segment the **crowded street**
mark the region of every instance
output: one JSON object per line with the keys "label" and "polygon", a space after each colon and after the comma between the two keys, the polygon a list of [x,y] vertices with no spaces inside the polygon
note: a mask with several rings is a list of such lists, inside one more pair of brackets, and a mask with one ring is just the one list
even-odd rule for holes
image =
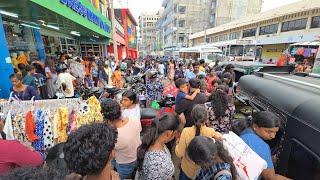
{"label": "crowded street", "polygon": [[0,0],[0,180],[222,180],[320,180],[320,64],[320,0],[103,0]]}

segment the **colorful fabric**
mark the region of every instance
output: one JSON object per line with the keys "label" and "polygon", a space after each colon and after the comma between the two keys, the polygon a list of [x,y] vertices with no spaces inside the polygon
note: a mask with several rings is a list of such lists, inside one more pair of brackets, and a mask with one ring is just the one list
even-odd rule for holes
{"label": "colorful fabric", "polygon": [[68,134],[69,134],[76,131],[77,127],[77,116],[75,111],[73,109],[69,117],[69,123]]}
{"label": "colorful fabric", "polygon": [[146,99],[149,101],[160,100],[162,96],[163,88],[163,84],[159,81],[158,80],[154,82],[147,82],[146,85]]}
{"label": "colorful fabric", "polygon": [[47,150],[53,147],[54,146],[54,142],[53,131],[52,124],[50,120],[50,111],[47,111],[45,112],[44,123],[43,135],[44,141],[44,150]]}
{"label": "colorful fabric", "polygon": [[36,113],[36,126],[35,133],[38,138],[38,140],[34,141],[32,144],[32,145],[36,151],[40,152],[40,153],[44,151],[44,139],[43,135],[44,125],[44,111],[40,110],[37,110]]}
{"label": "colorful fabric", "polygon": [[5,124],[3,130],[3,131],[6,135],[6,139],[9,140],[13,140],[15,139],[14,136],[12,124],[12,120],[11,111],[10,109],[9,112],[7,114]]}
{"label": "colorful fabric", "polygon": [[29,142],[33,142],[39,139],[35,133],[36,129],[36,124],[34,120],[33,115],[31,111],[29,111],[29,113],[28,111],[26,115],[25,128],[25,133],[27,137]]}
{"label": "colorful fabric", "polygon": [[210,127],[214,128],[217,132],[224,133],[228,133],[231,129],[231,121],[234,117],[235,113],[235,107],[233,104],[229,104],[226,110],[225,115],[219,119],[216,117],[215,112],[215,107],[214,109],[211,105],[211,103],[207,103],[205,104],[208,112],[208,120],[206,124],[209,128]]}
{"label": "colorful fabric", "polygon": [[178,87],[177,89],[176,86],[174,84],[170,83],[165,87],[164,88],[162,95],[164,97],[165,97],[170,94],[170,95],[174,95],[172,96],[176,97],[179,91]]}
{"label": "colorful fabric", "polygon": [[28,142],[28,140],[25,133],[25,124],[26,120],[21,114],[17,114],[13,117],[12,122],[14,135],[15,139],[19,141],[24,143]]}
{"label": "colorful fabric", "polygon": [[66,142],[66,141],[68,137],[67,131],[68,123],[68,109],[66,107],[62,107],[58,109],[57,126],[57,143]]}

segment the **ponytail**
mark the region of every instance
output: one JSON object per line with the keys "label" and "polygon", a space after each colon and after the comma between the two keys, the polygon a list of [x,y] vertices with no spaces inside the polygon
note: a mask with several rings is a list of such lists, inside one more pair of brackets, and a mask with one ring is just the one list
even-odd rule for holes
{"label": "ponytail", "polygon": [[141,170],[142,168],[143,163],[145,155],[150,146],[155,142],[158,137],[159,121],[159,119],[157,118],[155,118],[152,123],[151,127],[144,136],[143,136],[141,145],[138,148],[137,152],[137,156],[138,170]]}
{"label": "ponytail", "polygon": [[206,108],[205,105],[201,104],[197,104],[199,105],[195,105],[191,113],[191,117],[193,118],[195,127],[196,128],[196,132],[195,136],[199,136],[200,134],[200,132],[202,124],[203,124],[207,121],[208,117],[208,113]]}
{"label": "ponytail", "polygon": [[138,148],[137,152],[137,156],[138,170],[141,170],[143,165],[144,158],[146,153],[150,147],[150,146],[154,144],[160,135],[164,132],[169,130],[174,131],[178,129],[179,125],[179,121],[176,115],[174,114],[165,113],[164,115],[159,118],[155,118],[152,123],[151,127],[143,137],[142,139],[142,143]]}

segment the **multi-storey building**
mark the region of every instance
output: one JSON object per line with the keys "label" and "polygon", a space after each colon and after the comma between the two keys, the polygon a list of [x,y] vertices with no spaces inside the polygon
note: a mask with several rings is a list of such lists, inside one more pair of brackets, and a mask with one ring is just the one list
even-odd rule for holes
{"label": "multi-storey building", "polygon": [[190,36],[191,46],[201,45],[205,41],[209,42],[210,44],[219,46],[238,39],[249,40],[263,47],[262,52],[262,59],[266,60],[271,58],[276,60],[281,54],[287,48],[289,44],[293,43],[309,41],[320,41],[320,1],[316,0],[304,0],[306,1],[301,1],[287,5],[261,13],[257,15],[246,17],[220,26],[196,33]]}
{"label": "multi-storey building", "polygon": [[0,45],[0,76],[4,78],[0,82],[0,98],[5,98],[9,97],[11,85],[9,75],[13,73],[13,68],[16,68],[16,61],[19,56],[23,57],[29,60],[33,60],[38,59],[44,61],[47,57],[56,56],[56,52],[65,52],[76,55],[80,55],[84,58],[93,54],[102,57],[107,56],[106,49],[112,37],[110,20],[106,16],[106,12],[107,0],[96,0],[92,1],[86,0],[34,0],[30,1],[24,0],[0,0],[0,39],[2,43]]}
{"label": "multi-storey building", "polygon": [[141,40],[140,48],[139,50],[141,54],[140,55],[142,56],[151,55],[155,45],[156,37],[156,23],[159,19],[160,17],[158,13],[142,13],[140,17],[139,18],[140,36]]}
{"label": "multi-storey building", "polygon": [[158,35],[162,35],[162,42],[164,51],[166,55],[173,55],[173,52],[178,50],[183,47],[187,47],[189,43],[189,36],[193,33],[206,30],[208,28],[223,24],[244,16],[259,13],[261,10],[262,0],[199,0],[195,1],[191,0],[163,0],[162,7],[163,5],[164,11],[161,17],[159,22],[157,23]]}

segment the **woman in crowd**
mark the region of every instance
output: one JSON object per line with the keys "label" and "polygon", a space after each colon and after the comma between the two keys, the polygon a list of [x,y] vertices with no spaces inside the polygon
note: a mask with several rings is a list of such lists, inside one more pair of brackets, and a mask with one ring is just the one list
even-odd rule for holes
{"label": "woman in crowd", "polygon": [[216,74],[216,71],[213,69],[212,68],[206,77],[207,86],[207,90],[210,94],[212,92],[213,88],[213,81],[219,79]]}
{"label": "woman in crowd", "polygon": [[127,90],[122,94],[122,98],[121,102],[123,110],[122,111],[122,117],[125,118],[129,118],[130,116],[134,116],[135,119],[140,120],[141,117],[140,106],[138,102],[138,101],[136,93],[131,90]]}
{"label": "woman in crowd", "polygon": [[234,83],[233,78],[231,73],[227,72],[226,71],[223,75],[223,85],[227,86],[228,88],[228,95],[231,96],[232,96],[233,86]]}
{"label": "woman in crowd", "polygon": [[207,109],[209,114],[209,121],[207,122],[207,126],[214,128],[217,132],[224,133],[228,133],[231,129],[231,121],[233,120],[235,112],[235,106],[230,102],[229,101],[228,95],[220,89],[218,89],[212,93],[210,97],[210,99],[211,103],[207,105]]}
{"label": "woman in crowd", "polygon": [[262,171],[261,176],[266,180],[285,180],[289,178],[287,178],[277,174],[275,172],[273,164],[271,151],[270,147],[265,141],[274,139],[281,125],[280,120],[276,115],[270,112],[266,111],[261,111],[254,115],[251,126],[247,128],[242,132],[240,136],[245,143],[263,159],[267,162],[267,169]]}
{"label": "woman in crowd", "polygon": [[99,82],[98,75],[99,75],[98,72],[98,67],[95,61],[94,60],[91,64],[91,68],[90,71],[93,82],[94,83],[93,86],[96,87],[98,86],[98,80]]}
{"label": "woman in crowd", "polygon": [[11,76],[10,74],[10,79],[13,86],[11,90],[13,91],[13,98],[17,98],[19,100],[31,100],[34,96],[34,100],[42,99],[41,98],[38,92],[34,87],[25,85],[22,82],[22,78],[20,75],[16,74],[12,74]]}
{"label": "woman in crowd", "polygon": [[177,140],[177,144],[175,150],[175,152],[178,158],[182,158],[181,165],[181,167],[179,179],[182,180],[191,179],[195,178],[196,174],[196,172],[201,168],[195,164],[186,156],[186,150],[188,145],[195,136],[204,136],[217,139],[219,140],[223,138],[222,137],[221,134],[217,132],[212,128],[207,127],[205,124],[208,118],[208,114],[205,105],[199,105],[201,104],[194,106],[191,115],[193,119],[195,124],[191,127],[185,128],[183,129],[179,140]]}
{"label": "woman in crowd", "polygon": [[115,148],[115,144],[117,140],[117,134],[116,130],[107,124],[101,123],[93,123],[91,124],[82,126],[75,132],[70,134],[66,143],[64,147],[64,157],[70,172],[73,172],[80,175],[87,180],[112,180],[119,179],[119,176],[112,169],[111,162],[113,158],[113,149]]}
{"label": "woman in crowd", "polygon": [[45,70],[47,82],[47,87],[49,98],[54,98],[55,96],[56,90],[57,92],[57,87],[55,83],[56,83],[57,79],[58,76],[55,68],[54,61],[51,59],[47,59],[45,62]]}
{"label": "woman in crowd", "polygon": [[173,60],[171,60],[169,61],[169,65],[168,70],[169,68],[168,75],[168,79],[170,80],[174,80],[175,70],[175,66]]}
{"label": "woman in crowd", "polygon": [[112,76],[112,81],[114,86],[118,88],[122,88],[123,87],[122,76],[121,71],[119,66],[118,65],[115,69],[115,70]]}
{"label": "woman in crowd", "polygon": [[235,166],[233,163],[233,159],[229,156],[228,152],[224,149],[222,143],[217,141],[215,142],[212,138],[201,136],[196,136],[190,143],[187,149],[187,154],[190,159],[199,166],[202,168],[195,179],[198,180],[207,180],[211,179],[218,180],[230,180],[237,179],[237,174]]}
{"label": "woman in crowd", "polygon": [[171,159],[171,155],[168,149],[165,144],[169,142],[174,139],[176,133],[175,133],[178,129],[179,125],[179,121],[174,114],[165,114],[158,119],[155,119],[152,123],[151,129],[143,138],[141,146],[138,149],[138,162],[139,180],[147,180],[151,179],[156,180],[164,180],[171,179],[174,174],[174,165]]}
{"label": "woman in crowd", "polygon": [[212,93],[213,92],[217,90],[218,86],[222,85],[222,82],[219,78],[214,80],[211,82],[211,91],[208,91]]}
{"label": "woman in crowd", "polygon": [[115,146],[115,167],[120,175],[121,179],[129,179],[133,177],[137,162],[137,148],[141,145],[140,133],[142,129],[141,124],[139,119],[135,119],[133,115],[128,118],[121,117],[121,108],[119,104],[115,101],[110,99],[103,99],[101,102],[101,106],[105,121],[117,129],[118,133],[118,137],[117,142]]}

